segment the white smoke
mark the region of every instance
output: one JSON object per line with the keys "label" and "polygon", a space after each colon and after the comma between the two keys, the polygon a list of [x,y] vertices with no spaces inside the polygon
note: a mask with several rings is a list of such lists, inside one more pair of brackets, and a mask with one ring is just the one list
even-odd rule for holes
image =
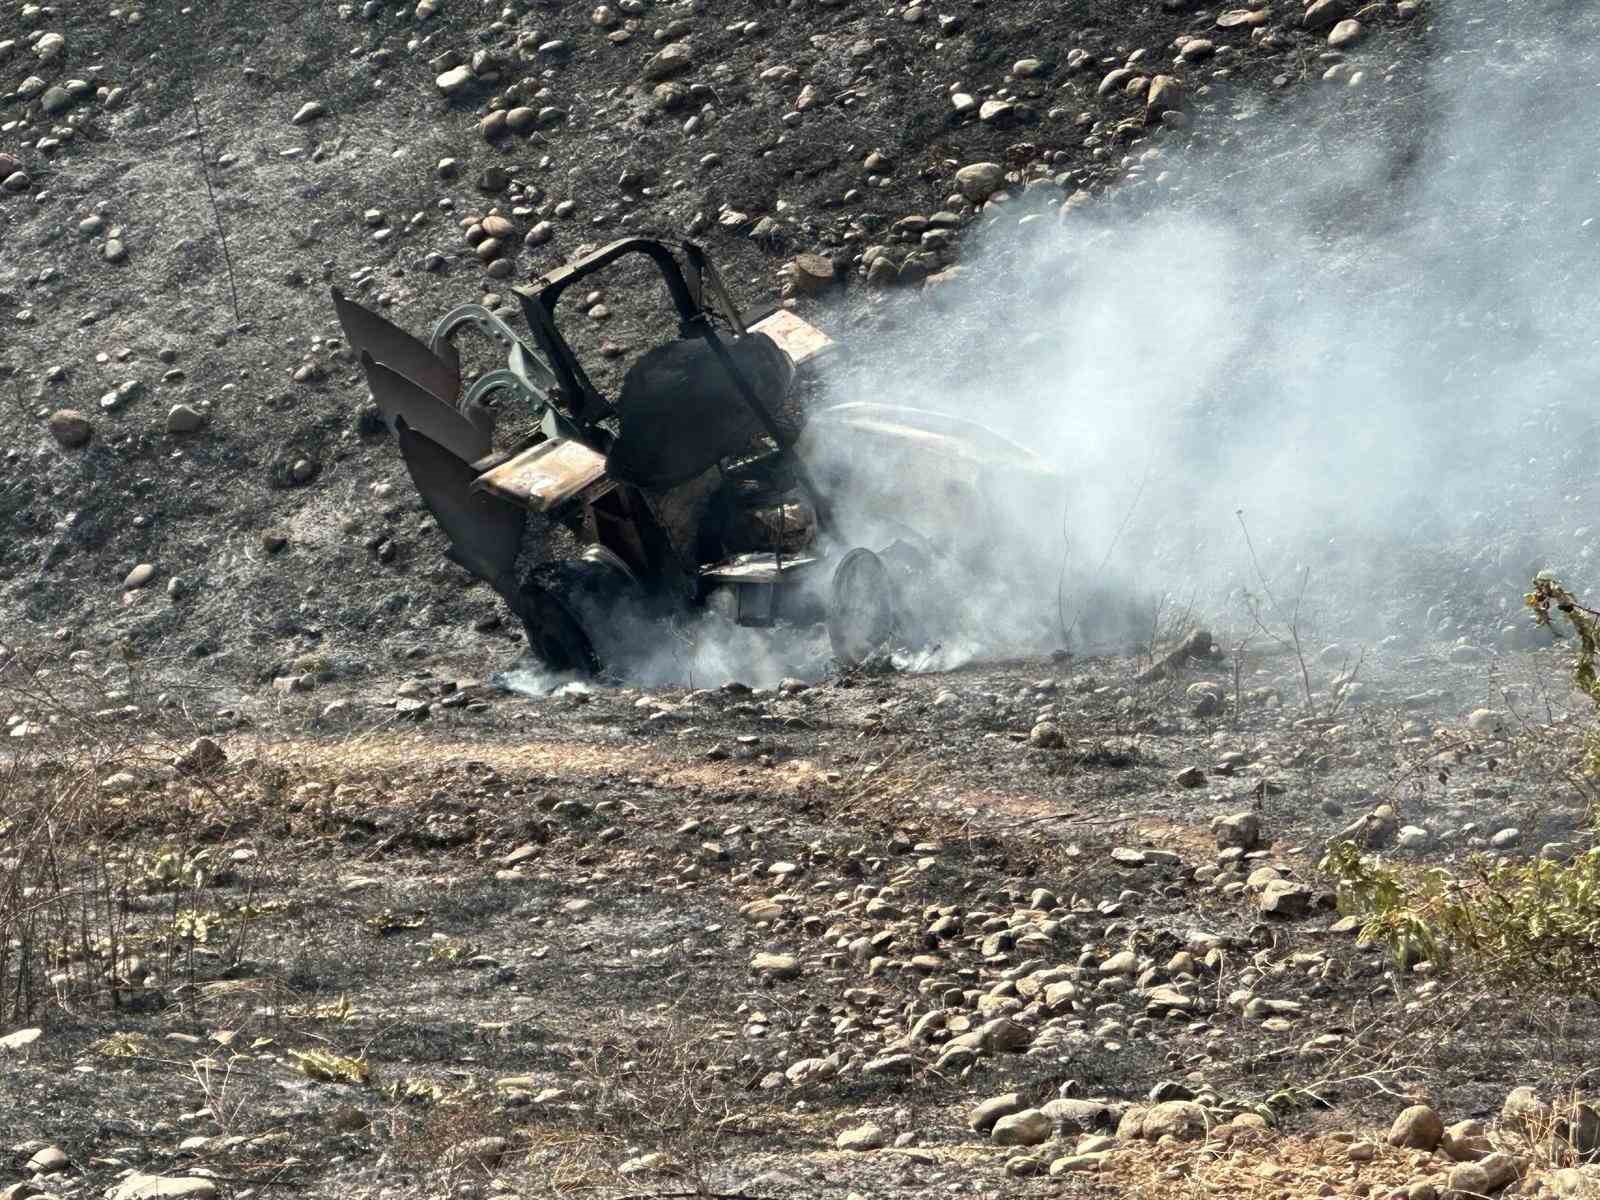
{"label": "white smoke", "polygon": [[[1583,516],[1558,498],[1590,491],[1582,445],[1596,430],[1586,391],[1600,364],[1600,292],[1592,286],[1600,203],[1600,150],[1589,131],[1600,112],[1600,22],[1591,8],[1468,1],[1444,6],[1405,42],[1381,30],[1353,53],[1363,86],[1309,82],[1274,104],[1245,89],[1201,98],[1195,147],[1188,132],[1161,131],[1128,148],[1128,182],[1065,220],[1019,222],[1027,197],[1003,206],[964,247],[960,284],[939,289],[940,306],[873,343],[835,393],[972,415],[1035,450],[1066,473],[1070,486],[1063,540],[1061,513],[1014,509],[1015,527],[1031,545],[1063,542],[1075,606],[1141,590],[1182,590],[1214,613],[1240,585],[1258,586],[1237,515],[1242,510],[1265,571],[1281,590],[1302,565],[1314,566],[1313,591],[1339,604],[1375,610],[1400,574],[1426,571],[1438,551],[1470,557],[1495,538],[1516,542],[1493,560],[1496,584],[1523,585],[1534,562],[1582,553]],[[984,615],[1002,629],[1008,608],[991,604]],[[1396,49],[1424,43],[1427,59]]]}
{"label": "white smoke", "polygon": [[[1416,27],[1379,29],[1349,55],[1361,86],[1312,79],[1272,95],[1189,67],[1194,119],[1187,130],[1153,130],[1133,145],[1108,147],[1127,167],[1123,181],[1061,223],[1029,193],[981,215],[963,241],[960,280],[925,298],[896,297],[901,319],[892,331],[833,330],[856,350],[850,365],[826,373],[832,401],[910,406],[975,419],[1044,457],[1066,480],[1060,507],[992,488],[1006,527],[994,546],[1002,566],[946,591],[958,618],[940,647],[901,664],[935,670],[978,656],[1094,643],[1092,624],[1112,638],[1148,626],[1147,594],[1174,593],[1205,622],[1237,613],[1239,590],[1267,580],[1284,594],[1310,569],[1312,597],[1358,636],[1425,632],[1406,595],[1463,590],[1492,608],[1539,566],[1583,567],[1597,426],[1590,385],[1600,377],[1600,290],[1593,285],[1600,234],[1600,13],[1583,4],[1455,0],[1425,9]],[[739,629],[713,617],[671,642],[650,634],[630,654],[629,676],[648,684],[815,677],[827,662],[815,633]],[[832,497],[844,513],[872,517],[880,501],[846,493]],[[937,545],[951,530],[917,529]]]}

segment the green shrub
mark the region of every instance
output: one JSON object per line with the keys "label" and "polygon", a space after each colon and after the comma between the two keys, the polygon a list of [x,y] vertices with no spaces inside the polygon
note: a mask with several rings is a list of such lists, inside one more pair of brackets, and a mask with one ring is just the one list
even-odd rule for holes
{"label": "green shrub", "polygon": [[[1361,942],[1384,945],[1402,969],[1425,959],[1444,969],[1456,963],[1516,992],[1600,999],[1600,849],[1578,855],[1571,861],[1496,862],[1479,855],[1458,875],[1440,869],[1408,870],[1364,854],[1352,841],[1331,845],[1319,866],[1335,880],[1341,913],[1362,917]],[[1600,680],[1595,671],[1600,647],[1600,611],[1584,606],[1553,577],[1541,573],[1524,599],[1540,626],[1551,626],[1554,611],[1566,619],[1577,639],[1572,681],[1600,709]],[[1585,731],[1583,770],[1600,779],[1600,727]]]}

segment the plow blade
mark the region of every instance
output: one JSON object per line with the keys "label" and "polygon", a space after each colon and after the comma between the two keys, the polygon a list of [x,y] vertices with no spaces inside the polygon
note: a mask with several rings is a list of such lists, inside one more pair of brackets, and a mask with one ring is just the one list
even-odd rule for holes
{"label": "plow blade", "polygon": [[363,352],[362,363],[373,397],[391,427],[397,431],[401,422],[469,464],[489,453],[493,443],[489,431],[470,420],[452,405],[430,393],[407,377]]}
{"label": "plow blade", "polygon": [[495,588],[519,612],[515,570],[526,518],[525,509],[490,493],[472,490],[478,475],[472,464],[414,428],[402,417],[396,421],[400,450],[413,481],[432,515],[451,541],[448,558]]}
{"label": "plow blade", "polygon": [[453,347],[444,342],[444,351],[450,358],[442,358],[422,342],[382,317],[346,298],[335,288],[332,295],[340,324],[352,348],[404,376],[447,405],[454,405],[460,388],[460,368]]}

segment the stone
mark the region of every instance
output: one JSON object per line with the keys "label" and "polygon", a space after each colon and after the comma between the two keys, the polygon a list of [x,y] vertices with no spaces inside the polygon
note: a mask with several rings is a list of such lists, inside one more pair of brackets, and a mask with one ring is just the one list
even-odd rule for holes
{"label": "stone", "polygon": [[1508,1094],[1501,1111],[1501,1123],[1531,1140],[1538,1138],[1549,1128],[1553,1119],[1553,1107],[1540,1099],[1533,1088],[1519,1085]]}
{"label": "stone", "polygon": [[1343,829],[1338,835],[1339,839],[1352,841],[1363,848],[1375,850],[1382,849],[1391,844],[1398,832],[1398,820],[1392,806],[1385,804],[1376,807],[1369,813]]}
{"label": "stone", "polygon": [[52,413],[48,421],[49,432],[59,445],[68,449],[75,449],[86,445],[91,439],[93,428],[87,417],[80,411],[72,409],[61,409]]}
{"label": "stone", "polygon": [[1054,722],[1042,721],[1035,725],[1030,731],[1028,741],[1031,746],[1041,749],[1057,749],[1063,745],[1063,738],[1060,729]]}
{"label": "stone", "polygon": [[1131,68],[1122,67],[1113,70],[1104,76],[1097,88],[1097,96],[1103,98],[1115,91],[1120,90],[1138,73]]}
{"label": "stone", "polygon": [[17,1030],[11,1033],[0,1037],[0,1052],[13,1052],[20,1051],[37,1041],[42,1035],[42,1029],[38,1027],[32,1027]]}
{"label": "stone", "polygon": [[1143,1113],[1140,1136],[1148,1140],[1156,1141],[1163,1137],[1170,1136],[1179,1141],[1202,1141],[1208,1132],[1209,1124],[1205,1110],[1196,1102],[1178,1100],[1154,1105]]}
{"label": "stone", "polygon": [[25,1169],[38,1174],[49,1174],[61,1171],[69,1166],[70,1160],[67,1154],[57,1146],[50,1145],[40,1149],[31,1156],[25,1165]]}
{"label": "stone", "polygon": [[750,969],[758,975],[775,979],[790,979],[798,977],[801,973],[801,965],[798,959],[790,955],[761,952],[755,955],[751,960]]}
{"label": "stone", "polygon": [[210,1200],[217,1195],[218,1189],[215,1180],[201,1177],[161,1176],[136,1173],[124,1179],[106,1193],[106,1200]]}
{"label": "stone", "polygon": [[170,434],[180,435],[195,432],[205,424],[205,416],[191,405],[179,404],[169,410],[166,421],[166,431]]}
{"label": "stone", "polygon": [[1195,1007],[1195,998],[1170,985],[1157,985],[1148,989],[1145,994],[1145,1006],[1148,1011],[1188,1011]]}
{"label": "stone", "polygon": [[836,281],[832,259],[819,255],[806,253],[797,255],[787,266],[786,273],[796,292],[806,295],[815,295],[832,285]]}
{"label": "stone", "polygon": [[1054,1128],[1054,1122],[1038,1108],[1031,1108],[999,1118],[994,1124],[991,1133],[992,1144],[1003,1146],[1028,1146],[1041,1144],[1051,1136]]}
{"label": "stone", "polygon": [[298,126],[307,124],[314,120],[327,116],[327,109],[319,102],[314,101],[303,104],[291,119],[291,124]]}
{"label": "stone", "polygon": [[1503,1190],[1521,1175],[1521,1164],[1515,1157],[1502,1152],[1494,1152],[1476,1162],[1461,1163],[1452,1168],[1448,1177],[1448,1185],[1451,1192],[1463,1197],[1491,1196]]}
{"label": "stone", "polygon": [[1424,850],[1431,843],[1432,837],[1429,831],[1424,827],[1412,825],[1406,825],[1400,829],[1395,843],[1397,848],[1403,850]]}
{"label": "stone", "polygon": [[1027,1106],[1021,1094],[1016,1092],[1011,1092],[987,1099],[974,1108],[968,1117],[968,1125],[974,1132],[985,1133],[992,1129],[995,1123],[1000,1119],[1023,1111]]}
{"label": "stone", "polygon": [[796,1088],[805,1087],[814,1083],[821,1083],[831,1079],[837,1074],[838,1067],[831,1059],[815,1057],[798,1060],[789,1066],[784,1073],[788,1082]]}
{"label": "stone", "polygon": [[997,1017],[985,1023],[978,1031],[977,1043],[982,1049],[997,1052],[1019,1052],[1031,1044],[1034,1035],[1028,1028],[1005,1017]]}
{"label": "stone", "polygon": [[1052,1119],[1061,1135],[1112,1129],[1115,1123],[1113,1110],[1104,1102],[1067,1098],[1059,1098],[1042,1105],[1042,1111]]}
{"label": "stone", "polygon": [[1173,777],[1173,782],[1179,786],[1188,789],[1203,787],[1206,781],[1206,773],[1201,767],[1191,766],[1176,773]]}
{"label": "stone", "polygon": [[955,174],[956,186],[962,196],[974,203],[980,203],[1004,186],[1004,169],[999,163],[981,162],[962,166]]}
{"label": "stone", "polygon": [[443,95],[450,96],[459,92],[476,79],[469,65],[459,65],[441,73],[436,78],[436,87]]}
{"label": "stone", "polygon": [[70,93],[60,86],[51,86],[44,92],[40,98],[41,107],[46,115],[55,115],[61,113],[71,105],[73,99]]}
{"label": "stone", "polygon": [[115,264],[124,261],[127,255],[126,246],[122,240],[117,238],[109,238],[102,248],[102,255],[106,262]]}
{"label": "stone", "polygon": [[125,590],[131,591],[143,588],[155,578],[156,572],[156,567],[149,563],[142,563],[135,566],[124,579],[123,586]]}
{"label": "stone", "polygon": [[1109,1157],[1109,1151],[1078,1153],[1057,1158],[1052,1161],[1049,1167],[1049,1175],[1058,1177],[1066,1174],[1097,1171]]}
{"label": "stone", "polygon": [[867,1062],[861,1068],[863,1075],[912,1075],[918,1066],[916,1056],[907,1053],[885,1055]]}
{"label": "stone", "polygon": [[4,176],[0,183],[0,187],[9,192],[18,193],[25,191],[31,186],[31,179],[23,170],[16,170]]}
{"label": "stone", "polygon": [[887,1138],[883,1130],[877,1124],[867,1123],[841,1132],[836,1138],[835,1145],[837,1149],[846,1151],[863,1152],[882,1148],[887,1142]]}
{"label": "stone", "polygon": [[1261,913],[1289,917],[1303,916],[1309,911],[1312,895],[1310,889],[1301,884],[1281,879],[1275,879],[1268,882],[1259,896],[1258,905]]}
{"label": "stone", "polygon": [[1467,1119],[1455,1123],[1444,1129],[1439,1148],[1450,1158],[1459,1162],[1477,1161],[1493,1152],[1495,1148],[1489,1136],[1489,1128],[1486,1122],[1478,1119]]}
{"label": "stone", "polygon": [[1389,1144],[1396,1147],[1432,1151],[1438,1146],[1444,1135],[1444,1128],[1442,1120],[1436,1111],[1427,1105],[1413,1105],[1405,1109],[1395,1118],[1388,1135]]}
{"label": "stone", "polygon": [[1360,21],[1355,19],[1344,19],[1335,24],[1329,33],[1327,41],[1330,49],[1339,50],[1355,45],[1363,37],[1363,28]]}
{"label": "stone", "polygon": [[646,61],[642,73],[645,80],[651,82],[659,82],[667,80],[688,70],[692,64],[692,50],[687,42],[676,42],[670,44]]}
{"label": "stone", "polygon": [[1242,812],[1216,818],[1212,823],[1212,829],[1218,849],[1239,848],[1248,851],[1255,849],[1260,839],[1260,819],[1254,812]]}
{"label": "stone", "polygon": [[982,102],[979,108],[979,121],[998,127],[1002,127],[1015,123],[1017,116],[1017,106],[1008,101],[991,99]]}
{"label": "stone", "polygon": [[1158,117],[1167,112],[1181,111],[1183,104],[1183,90],[1181,82],[1173,76],[1157,75],[1152,80],[1147,93],[1146,102],[1146,112]]}
{"label": "stone", "polygon": [[674,1165],[668,1155],[663,1152],[655,1151],[626,1160],[617,1169],[619,1175],[626,1177],[653,1172],[662,1172],[672,1170]]}
{"label": "stone", "polygon": [[33,46],[33,52],[38,60],[43,63],[52,62],[62,57],[65,51],[66,45],[64,36],[58,32],[50,31],[40,36]]}
{"label": "stone", "polygon": [[1316,0],[1306,10],[1302,18],[1302,26],[1313,33],[1331,28],[1349,16],[1353,5],[1353,0]]}

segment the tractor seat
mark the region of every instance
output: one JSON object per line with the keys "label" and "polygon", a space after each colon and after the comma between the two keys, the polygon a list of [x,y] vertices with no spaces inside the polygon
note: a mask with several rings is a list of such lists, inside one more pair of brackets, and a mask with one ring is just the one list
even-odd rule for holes
{"label": "tractor seat", "polygon": [[[649,490],[669,489],[696,477],[745,446],[765,428],[705,339],[686,337],[649,350],[625,374],[617,401],[621,430],[607,457],[607,474],[621,482]],[[793,361],[777,343],[764,334],[750,333],[722,344],[764,408],[776,419],[796,373]]]}

